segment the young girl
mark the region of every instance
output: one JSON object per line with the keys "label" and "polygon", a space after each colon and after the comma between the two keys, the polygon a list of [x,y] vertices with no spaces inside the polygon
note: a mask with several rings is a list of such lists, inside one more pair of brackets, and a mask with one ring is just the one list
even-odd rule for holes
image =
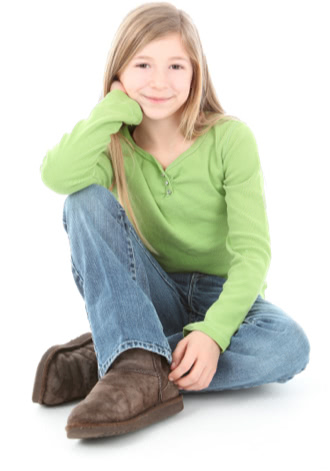
{"label": "young girl", "polygon": [[91,331],[63,345],[53,346],[45,352],[37,368],[33,394],[34,403],[53,405],[84,398],[71,412],[66,428],[68,438],[91,438],[121,434],[144,427],[183,410],[183,394],[253,387],[266,383],[287,381],[305,368],[309,360],[310,344],[302,328],[282,310],[265,299],[266,277],[270,265],[271,251],[262,175],[256,140],[249,126],[237,118],[226,115],[217,98],[209,74],[207,63],[196,28],[188,15],[171,4],[162,2],[141,5],[125,17],[114,39],[105,71],[103,96],[87,118],[78,122],[70,134],[65,134],[57,145],[47,152],[40,169],[43,182],[56,193],[69,195],[64,203],[63,222],[70,243],[72,271],[78,290],[84,299]]}

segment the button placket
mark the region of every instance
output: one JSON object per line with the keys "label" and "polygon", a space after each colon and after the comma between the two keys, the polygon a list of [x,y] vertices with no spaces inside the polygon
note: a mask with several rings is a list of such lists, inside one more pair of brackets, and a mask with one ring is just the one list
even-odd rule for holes
{"label": "button placket", "polygon": [[[165,185],[169,185],[170,184],[168,180],[166,179],[167,177],[165,173],[166,172],[162,172],[163,179],[164,177],[165,179]],[[172,194],[172,190],[168,188],[166,191],[166,195],[168,195]]]}

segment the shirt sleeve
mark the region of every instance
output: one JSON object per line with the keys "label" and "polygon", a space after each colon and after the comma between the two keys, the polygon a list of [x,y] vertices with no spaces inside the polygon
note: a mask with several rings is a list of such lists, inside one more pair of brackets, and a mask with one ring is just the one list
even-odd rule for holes
{"label": "shirt sleeve", "polygon": [[231,338],[238,329],[261,291],[270,265],[271,251],[268,219],[267,219],[263,177],[256,140],[250,128],[243,122],[237,122],[233,127],[223,148],[222,158],[224,174],[223,185],[227,210],[228,233],[226,239],[226,247],[231,256],[231,263],[223,289],[218,298],[209,308],[205,315],[204,321],[188,324],[183,329],[184,337],[194,330],[202,331],[211,337],[219,346],[222,352],[228,348]]}
{"label": "shirt sleeve", "polygon": [[74,126],[71,132],[64,134],[60,142],[47,152],[40,167],[41,178],[45,185],[59,194],[70,194],[78,191],[92,184],[97,183],[107,188],[111,187],[113,176],[112,165],[107,153],[107,147],[111,139],[111,134],[117,133],[124,122],[128,124],[138,124],[142,121],[143,115],[140,105],[121,90],[115,88],[105,96],[93,109],[88,118],[80,121]]}

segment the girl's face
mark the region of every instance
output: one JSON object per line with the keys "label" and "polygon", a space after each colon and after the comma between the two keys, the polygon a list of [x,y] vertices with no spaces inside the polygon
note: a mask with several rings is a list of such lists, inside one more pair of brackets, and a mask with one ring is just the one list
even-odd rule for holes
{"label": "girl's face", "polygon": [[[144,114],[151,119],[163,119],[170,116],[180,109],[189,96],[193,70],[190,59],[181,41],[181,37],[177,32],[162,38],[151,42],[145,47],[137,53],[119,76],[119,79],[123,85],[129,97],[138,102]],[[153,101],[148,98],[165,98],[165,101]],[[148,57],[138,58],[141,56],[146,56]]]}

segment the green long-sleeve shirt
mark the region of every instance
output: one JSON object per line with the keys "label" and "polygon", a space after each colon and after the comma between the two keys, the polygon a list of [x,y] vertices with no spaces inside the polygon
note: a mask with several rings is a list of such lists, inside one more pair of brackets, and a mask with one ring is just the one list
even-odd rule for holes
{"label": "green long-sleeve shirt", "polygon": [[[214,339],[224,353],[229,345],[231,338],[240,326],[259,294],[264,298],[267,285],[266,278],[271,258],[270,236],[266,210],[263,178],[256,141],[250,128],[243,122],[234,120],[216,124],[205,134],[197,138],[189,149],[184,152],[164,170],[159,161],[135,143],[130,132],[133,126],[141,123],[143,114],[139,104],[119,89],[115,89],[106,95],[94,108],[87,119],[80,120],[69,133],[65,134],[57,145],[47,152],[40,167],[42,182],[58,194],[71,194],[95,183],[110,189],[113,181],[113,169],[107,154],[107,146],[113,134],[119,131],[134,145],[134,160],[130,157],[127,143],[122,142],[126,177],[130,191],[132,207],[142,233],[161,255],[153,255],[166,272],[201,272],[226,278],[221,294],[206,312],[204,321],[191,323],[183,327],[183,336],[194,330],[202,331]],[[118,201],[116,186],[111,190]]]}

